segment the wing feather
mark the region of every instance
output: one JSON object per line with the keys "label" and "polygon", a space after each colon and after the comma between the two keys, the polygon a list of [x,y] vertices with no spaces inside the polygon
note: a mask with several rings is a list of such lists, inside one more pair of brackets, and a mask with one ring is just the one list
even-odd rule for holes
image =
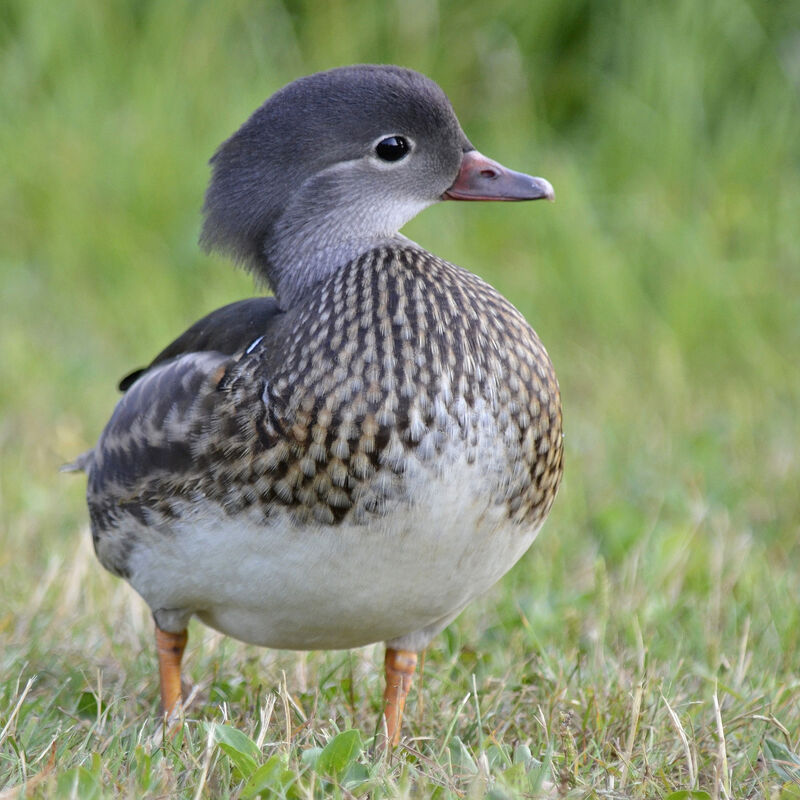
{"label": "wing feather", "polygon": [[274,297],[259,297],[234,302],[212,312],[199,320],[159,353],[147,367],[137,369],[125,376],[119,383],[119,389],[124,392],[128,390],[144,375],[154,368],[187,353],[214,352],[231,355],[245,349],[255,338],[264,333],[277,315],[281,313]]}
{"label": "wing feather", "polygon": [[193,470],[193,439],[203,431],[203,418],[212,412],[217,384],[232,360],[230,356],[219,353],[200,352],[187,354],[150,369],[132,385],[118,403],[94,450],[88,471],[90,503],[94,500],[105,503],[138,493],[144,484],[150,484],[158,476],[175,481]]}

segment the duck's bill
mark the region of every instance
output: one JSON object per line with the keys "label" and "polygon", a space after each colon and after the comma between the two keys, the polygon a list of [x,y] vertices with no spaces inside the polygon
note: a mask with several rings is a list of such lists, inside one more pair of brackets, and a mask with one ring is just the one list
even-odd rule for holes
{"label": "duck's bill", "polygon": [[521,201],[542,199],[555,200],[553,186],[545,179],[513,171],[490,159],[475,150],[471,150],[464,154],[459,172],[453,184],[442,195],[443,200],[476,201]]}

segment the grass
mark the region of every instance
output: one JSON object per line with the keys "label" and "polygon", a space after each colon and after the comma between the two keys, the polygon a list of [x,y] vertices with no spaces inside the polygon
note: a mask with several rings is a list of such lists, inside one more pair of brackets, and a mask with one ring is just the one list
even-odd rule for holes
{"label": "grass", "polygon": [[[0,797],[231,797],[264,796],[715,798],[800,798],[800,457],[800,226],[800,14],[795,4],[737,0],[643,4],[633,2],[439,3],[296,2],[32,4],[11,0],[0,9],[0,375]],[[132,590],[100,569],[91,551],[81,482],[56,473],[58,466],[94,442],[116,399],[114,383],[201,314],[252,292],[249,277],[198,251],[196,240],[208,155],[265,96],[301,73],[356,60],[398,62],[423,70],[445,86],[473,143],[502,162],[550,178],[559,196],[556,205],[440,206],[421,215],[405,232],[428,248],[483,275],[515,303],[538,330],[556,365],[564,396],[567,472],[554,512],[536,543],[512,572],[432,643],[407,709],[406,744],[389,760],[370,752],[381,698],[381,648],[304,655],[250,648],[192,624],[185,671],[199,691],[180,738],[161,743],[150,616]]]}

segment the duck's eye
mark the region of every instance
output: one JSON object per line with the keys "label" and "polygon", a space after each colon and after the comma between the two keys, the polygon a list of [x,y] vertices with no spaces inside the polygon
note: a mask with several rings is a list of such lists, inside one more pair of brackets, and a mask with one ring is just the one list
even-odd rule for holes
{"label": "duck's eye", "polygon": [[410,149],[408,141],[402,136],[389,136],[378,142],[375,147],[375,151],[378,157],[385,161],[392,162],[400,160],[407,154]]}

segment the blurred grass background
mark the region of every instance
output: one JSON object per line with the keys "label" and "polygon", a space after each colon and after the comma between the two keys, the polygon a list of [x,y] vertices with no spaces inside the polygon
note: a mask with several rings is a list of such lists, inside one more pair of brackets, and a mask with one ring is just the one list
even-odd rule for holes
{"label": "blurred grass background", "polygon": [[[415,732],[441,736],[473,675],[503,677],[512,698],[534,683],[540,693],[513,711],[513,737],[552,750],[564,792],[616,781],[642,797],[688,786],[679,741],[658,698],[661,693],[684,706],[700,761],[695,786],[769,786],[761,742],[784,727],[787,748],[799,751],[800,588],[800,5],[769,0],[508,2],[339,1],[40,3],[6,0],[0,8],[0,627],[4,687],[1,729],[29,676],[40,676],[0,748],[0,789],[24,778],[24,766],[56,738],[64,767],[83,764],[91,747],[63,739],[70,719],[45,697],[57,687],[66,706],[92,681],[98,658],[117,694],[132,693],[116,719],[146,718],[157,697],[148,629],[132,634],[144,652],[111,642],[137,601],[90,560],[82,484],[57,473],[58,466],[93,444],[116,400],[115,381],[212,308],[253,293],[250,277],[196,247],[209,155],[269,94],[299,75],[351,62],[392,62],[416,68],[442,84],[475,146],[510,167],[545,176],[556,188],[557,204],[442,205],[425,212],[404,231],[428,249],[482,275],[515,303],[536,328],[554,360],[564,395],[567,475],[554,512],[535,546],[506,580],[451,628],[429,659],[464,669],[450,687],[429,688],[444,717],[428,706]],[[717,740],[707,735],[713,678],[723,682],[737,737],[723,769]],[[645,684],[643,717],[623,768],[632,685]],[[213,642],[195,655],[195,680],[217,668]],[[659,779],[645,769],[657,738],[669,736]],[[228,644],[239,673],[260,652]],[[552,728],[533,722],[538,704]],[[327,716],[347,715],[332,701]]]}

